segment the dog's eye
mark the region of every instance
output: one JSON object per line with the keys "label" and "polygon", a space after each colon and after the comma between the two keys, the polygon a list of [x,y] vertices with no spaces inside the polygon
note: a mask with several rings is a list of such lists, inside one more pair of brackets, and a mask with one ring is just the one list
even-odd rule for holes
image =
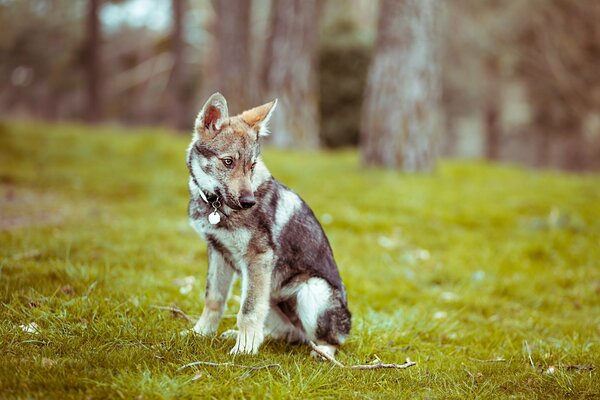
{"label": "dog's eye", "polygon": [[254,161],[251,165],[251,170],[254,170],[257,163],[255,162]]}
{"label": "dog's eye", "polygon": [[226,158],[222,159],[223,164],[227,167],[230,168],[233,166],[233,160],[230,158]]}

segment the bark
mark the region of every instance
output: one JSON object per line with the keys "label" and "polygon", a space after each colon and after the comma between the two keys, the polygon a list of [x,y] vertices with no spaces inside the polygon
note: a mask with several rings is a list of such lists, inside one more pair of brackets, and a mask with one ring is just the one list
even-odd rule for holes
{"label": "bark", "polygon": [[243,111],[250,106],[248,102],[250,75],[250,62],[249,57],[250,35],[249,24],[251,4],[251,0],[215,0],[214,4],[218,20],[216,24],[216,45],[214,51],[217,61],[215,72],[216,80],[215,85],[227,100],[229,108],[233,115]]}
{"label": "bark", "polygon": [[501,135],[500,122],[500,79],[498,59],[492,55],[487,61],[485,66],[486,70],[486,76],[487,80],[486,85],[484,112],[486,147],[485,149],[486,157],[491,160],[498,160],[500,157]]}
{"label": "bark", "polygon": [[562,161],[561,159],[562,168],[573,171],[584,171],[587,163],[587,155],[585,149],[585,140],[582,129],[581,124],[573,124],[575,125],[566,138],[564,147]]}
{"label": "bark", "polygon": [[279,102],[271,120],[270,129],[273,133],[271,143],[278,147],[311,148],[319,147],[319,129],[317,75],[317,55],[319,0],[278,0],[273,1],[270,34],[265,51],[262,81],[265,94],[268,99],[278,98]]}
{"label": "bark", "polygon": [[535,130],[533,127],[532,130],[535,136],[535,156],[536,158],[535,163],[536,167],[540,168],[544,167],[548,167],[550,162],[550,139],[546,133],[541,130]]}
{"label": "bark", "polygon": [[101,29],[99,17],[99,10],[101,6],[102,0],[88,0],[86,28],[87,36],[85,54],[85,63],[87,86],[86,120],[89,122],[96,122],[102,117],[101,102],[101,72],[100,68],[101,34]]}
{"label": "bark", "polygon": [[378,35],[375,54],[369,72],[361,128],[361,148],[363,160],[366,164],[398,168],[408,171],[425,171],[432,168],[436,157],[436,133],[439,128],[439,103],[441,92],[438,53],[438,33],[439,5],[436,0],[384,0],[381,4],[378,25]]}
{"label": "bark", "polygon": [[183,25],[183,17],[185,5],[185,0],[172,0],[172,12],[173,22],[171,36],[171,51],[173,59],[173,65],[171,73],[169,100],[169,115],[170,125],[175,129],[182,129],[185,125],[184,121],[185,111],[185,105],[183,99],[182,86],[184,54]]}

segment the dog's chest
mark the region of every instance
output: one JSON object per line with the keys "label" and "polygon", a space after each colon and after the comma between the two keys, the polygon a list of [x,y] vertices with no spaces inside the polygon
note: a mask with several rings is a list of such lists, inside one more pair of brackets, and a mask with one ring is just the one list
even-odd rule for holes
{"label": "dog's chest", "polygon": [[194,229],[203,239],[209,243],[212,241],[218,241],[218,246],[222,246],[226,251],[230,253],[239,266],[243,266],[246,253],[252,236],[252,232],[246,228],[226,229],[210,224],[207,218],[192,219],[191,217],[190,224]]}

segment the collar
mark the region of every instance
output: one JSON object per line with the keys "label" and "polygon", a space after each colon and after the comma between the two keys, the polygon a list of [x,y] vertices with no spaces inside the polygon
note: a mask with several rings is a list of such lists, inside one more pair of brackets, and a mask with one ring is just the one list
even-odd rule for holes
{"label": "collar", "polygon": [[216,211],[220,206],[219,196],[217,194],[213,193],[209,193],[208,196],[204,193],[197,181],[194,175],[192,174],[191,176],[194,183],[203,201],[208,205],[212,206],[215,210]]}

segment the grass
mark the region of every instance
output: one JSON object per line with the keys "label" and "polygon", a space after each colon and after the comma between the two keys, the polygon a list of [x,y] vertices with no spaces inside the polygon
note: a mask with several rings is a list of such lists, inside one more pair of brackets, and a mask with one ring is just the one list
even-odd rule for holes
{"label": "grass", "polygon": [[[188,139],[158,131],[17,122],[0,123],[0,394],[2,398],[426,398],[600,398],[600,176],[540,172],[476,162],[444,162],[430,175],[411,175],[360,168],[356,152],[306,153],[265,150],[265,158],[274,175],[304,197],[324,224],[347,287],[354,324],[350,337],[337,358],[346,364],[369,363],[378,357],[387,363],[402,363],[408,356],[418,365],[405,370],[353,371],[309,359],[309,348],[268,341],[257,356],[237,356],[234,362],[247,365],[281,364],[282,368],[253,371],[224,367],[177,368],[192,361],[229,362],[232,342],[215,338],[179,337],[178,332],[191,326],[188,322],[152,305],[175,305],[196,318],[201,311],[206,268],[206,247],[187,225],[187,173],[183,158]],[[235,295],[220,329],[233,328],[238,305]],[[38,333],[27,333],[19,325],[38,324]],[[596,367],[591,370],[566,368],[575,365]],[[479,362],[502,357],[506,362]]]}

